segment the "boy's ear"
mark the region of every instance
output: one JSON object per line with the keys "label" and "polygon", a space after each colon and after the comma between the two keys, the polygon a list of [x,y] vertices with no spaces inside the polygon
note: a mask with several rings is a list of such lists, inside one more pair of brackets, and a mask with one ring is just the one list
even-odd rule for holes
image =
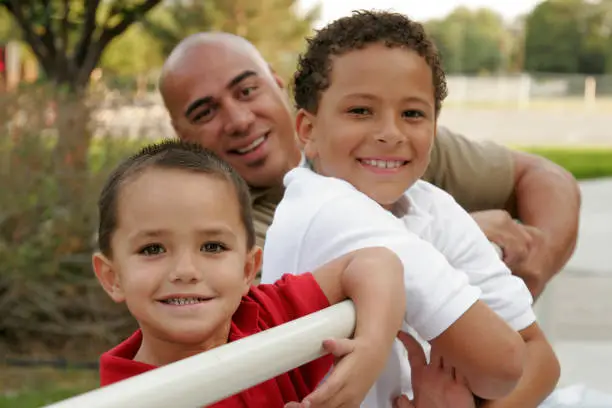
{"label": "boy's ear", "polygon": [[258,272],[260,271],[262,263],[262,250],[259,246],[255,245],[252,250],[248,253],[244,268],[244,274],[246,289],[243,295],[247,294]]}
{"label": "boy's ear", "polygon": [[315,116],[303,109],[300,109],[296,115],[296,131],[300,147],[308,159],[313,160],[316,158],[317,154],[315,147],[315,140],[313,131],[314,127]]}
{"label": "boy's ear", "polygon": [[103,288],[114,301],[118,303],[123,302],[125,298],[121,285],[120,279],[113,266],[112,261],[100,253],[95,253],[92,258],[93,268],[97,278]]}

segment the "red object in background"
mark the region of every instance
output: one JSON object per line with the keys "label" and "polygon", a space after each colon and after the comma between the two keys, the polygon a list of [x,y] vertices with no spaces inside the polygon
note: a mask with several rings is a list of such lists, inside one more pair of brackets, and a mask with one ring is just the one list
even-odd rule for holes
{"label": "red object in background", "polygon": [[0,74],[4,74],[6,69],[5,57],[6,55],[6,47],[4,46],[0,46]]}

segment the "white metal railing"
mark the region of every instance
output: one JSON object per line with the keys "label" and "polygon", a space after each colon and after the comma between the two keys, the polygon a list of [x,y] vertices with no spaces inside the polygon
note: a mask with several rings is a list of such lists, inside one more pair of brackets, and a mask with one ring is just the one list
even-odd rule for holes
{"label": "white metal railing", "polygon": [[48,406],[45,408],[115,408],[119,407],[142,408],[193,408],[205,406],[228,397],[313,360],[325,354],[322,348],[322,341],[329,338],[346,338],[351,336],[354,330],[356,319],[353,301],[347,300],[320,311],[265,331],[125,380]]}

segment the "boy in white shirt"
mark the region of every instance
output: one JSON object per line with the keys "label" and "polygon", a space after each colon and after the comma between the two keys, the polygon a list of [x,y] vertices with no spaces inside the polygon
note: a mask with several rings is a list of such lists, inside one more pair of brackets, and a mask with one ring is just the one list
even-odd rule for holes
{"label": "boy in white shirt", "polygon": [[[277,209],[265,243],[262,282],[272,282],[287,271],[309,271],[354,249],[382,245],[394,251],[404,263],[407,302],[405,323],[432,345],[432,360],[464,376],[471,391],[478,396],[489,400],[483,405],[493,407],[537,407],[554,388],[559,376],[558,361],[536,322],[531,306],[532,299],[523,281],[511,275],[473,219],[446,193],[419,179],[426,169],[442,101],[447,94],[445,78],[436,49],[420,25],[399,14],[384,12],[360,12],[333,22],[308,40],[308,49],[301,58],[294,78],[298,136],[303,145],[307,164],[288,173],[285,178],[286,193]],[[390,357],[385,371],[362,405],[366,407],[387,407],[399,393],[410,393],[410,373],[398,341]],[[510,328],[520,333],[527,346],[527,358],[518,357],[521,371],[518,386],[513,380],[511,349],[500,350],[503,340],[513,338]],[[500,325],[499,316],[508,324]]]}

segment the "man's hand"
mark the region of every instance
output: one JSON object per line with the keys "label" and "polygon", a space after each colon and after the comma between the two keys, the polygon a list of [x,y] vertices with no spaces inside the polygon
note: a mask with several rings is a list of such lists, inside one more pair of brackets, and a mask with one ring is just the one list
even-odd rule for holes
{"label": "man's hand", "polygon": [[490,241],[498,245],[501,249],[503,253],[503,261],[512,270],[526,260],[530,253],[533,238],[531,234],[526,231],[524,227],[513,220],[509,213],[503,210],[489,210],[471,213],[471,215]]}
{"label": "man's hand", "polygon": [[445,364],[442,357],[432,348],[431,361],[428,365],[422,346],[411,335],[400,332],[398,337],[406,347],[411,368],[412,386],[415,400],[411,401],[403,395],[394,400],[394,408],[474,408],[475,404],[473,396],[464,379],[455,372],[454,368]]}
{"label": "man's hand", "polygon": [[547,235],[537,228],[515,222],[507,212],[502,210],[488,210],[471,214],[489,240],[498,245],[503,250],[503,261],[511,270],[513,274],[523,279],[528,287],[534,299],[538,298],[544,289],[552,273],[553,264],[551,258],[552,252]]}
{"label": "man's hand", "polygon": [[551,260],[551,252],[546,234],[537,228],[531,226],[521,225],[522,229],[531,236],[531,241],[530,250],[527,258],[511,269],[514,275],[521,277],[525,282],[529,289],[534,299],[537,299],[543,291],[551,274],[552,263]]}
{"label": "man's hand", "polygon": [[324,349],[335,356],[337,360],[329,377],[314,391],[305,398],[301,403],[293,402],[286,404],[284,408],[312,408],[359,407],[367,393],[374,384],[383,369],[389,355],[384,353],[374,344],[357,339],[340,339],[338,340],[326,340],[323,344]]}

